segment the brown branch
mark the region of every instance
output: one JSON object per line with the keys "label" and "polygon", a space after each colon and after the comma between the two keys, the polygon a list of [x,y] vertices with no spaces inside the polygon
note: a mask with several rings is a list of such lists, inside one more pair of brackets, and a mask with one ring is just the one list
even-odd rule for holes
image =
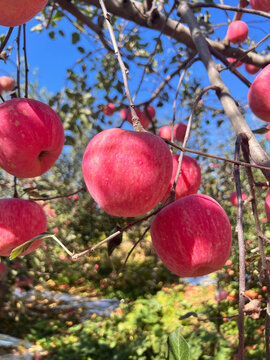
{"label": "brown branch", "polygon": [[21,66],[20,59],[20,42],[21,28],[21,24],[18,28],[17,39],[16,37],[17,49],[17,83],[18,95],[19,99],[21,97],[20,86],[20,64]]}
{"label": "brown branch", "polygon": [[1,54],[4,49],[11,35],[14,28],[15,27],[10,27],[6,36],[3,42],[1,43],[0,48],[0,52]]}
{"label": "brown branch", "polygon": [[[185,0],[181,0],[178,9],[178,14],[181,15],[183,21],[187,23],[190,28],[191,33],[201,59],[207,71],[210,82],[210,84],[218,87],[222,90],[218,93],[218,97],[224,109],[226,114],[230,120],[236,134],[245,133],[249,141],[249,145],[251,150],[251,155],[255,163],[263,166],[270,167],[270,160],[268,156],[257,141],[236,104],[228,89],[224,84],[209,51],[208,45],[193,14]],[[268,181],[270,181],[270,170],[263,170],[263,172]]]}
{"label": "brown branch", "polygon": [[51,197],[34,198],[30,195],[29,198],[30,199],[33,201],[48,201],[56,199],[64,198],[68,198],[68,197],[79,193],[80,192],[84,192],[86,191],[86,187],[84,187],[86,186],[82,187],[78,190],[74,192],[67,194],[63,195],[59,195]]}
{"label": "brown branch", "polygon": [[25,72],[25,98],[28,98],[28,75],[29,71],[27,57],[26,39],[26,24],[23,24],[23,48],[24,54]]}

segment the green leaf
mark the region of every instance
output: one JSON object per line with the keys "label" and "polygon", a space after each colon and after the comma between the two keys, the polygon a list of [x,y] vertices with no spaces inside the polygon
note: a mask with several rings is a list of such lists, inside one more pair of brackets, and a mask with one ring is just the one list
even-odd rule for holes
{"label": "green leaf", "polygon": [[268,132],[270,130],[264,127],[263,128],[259,128],[251,131],[255,134],[264,134]]}
{"label": "green leaf", "polygon": [[174,332],[169,335],[168,340],[168,355],[167,360],[188,360],[190,354],[189,350],[189,346],[185,339],[184,339],[180,333],[180,328],[179,326]]}
{"label": "green leaf", "polygon": [[48,238],[54,236],[54,234],[53,234],[45,232],[38,235],[27,241],[21,245],[13,249],[10,255],[9,259],[12,260],[14,259],[29,248],[33,242],[37,241],[36,240]]}
{"label": "green leaf", "polygon": [[76,32],[73,32],[72,35],[72,44],[75,44],[80,41],[80,34]]}

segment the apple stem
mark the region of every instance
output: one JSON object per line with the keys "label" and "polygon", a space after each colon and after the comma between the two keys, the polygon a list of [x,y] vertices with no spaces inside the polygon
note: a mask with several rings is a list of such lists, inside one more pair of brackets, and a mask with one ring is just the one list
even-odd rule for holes
{"label": "apple stem", "polygon": [[52,235],[51,238],[57,242],[67,253],[69,255],[72,257],[73,257],[74,253],[70,252],[60,240],[54,235]]}

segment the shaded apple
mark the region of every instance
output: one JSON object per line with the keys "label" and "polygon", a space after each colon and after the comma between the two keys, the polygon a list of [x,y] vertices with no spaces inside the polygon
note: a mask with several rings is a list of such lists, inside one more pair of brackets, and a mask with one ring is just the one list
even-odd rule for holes
{"label": "shaded apple", "polygon": [[[230,195],[230,201],[233,206],[237,207],[237,194],[236,192],[232,192]],[[242,199],[244,202],[247,198],[245,193],[242,193]]]}
{"label": "shaded apple", "polygon": [[111,103],[108,104],[102,107],[104,108],[102,109],[104,114],[108,116],[112,116],[114,114],[115,110],[115,105]]}
{"label": "shaded apple", "polygon": [[[46,232],[47,224],[46,216],[40,205],[39,205],[34,202],[16,198],[8,198],[6,199],[0,199],[0,256],[10,256],[11,251],[18,246],[38,235],[44,232]],[[19,256],[22,256],[30,253],[40,246],[43,240],[39,239],[32,243],[29,248]]]}
{"label": "shaded apple", "polygon": [[48,0],[0,0],[0,6],[1,10],[0,15],[0,25],[5,26],[12,27],[24,24],[31,19],[41,11],[47,4]]}
{"label": "shaded apple", "polygon": [[[270,131],[269,131],[265,133],[266,138],[269,140],[270,140]],[[270,124],[265,127],[270,130]]]}
{"label": "shaded apple", "polygon": [[[150,119],[144,114],[146,113],[141,112],[140,109],[136,108],[135,111],[143,127],[143,128],[147,129],[150,123]],[[126,120],[131,124],[132,124],[132,118],[130,110],[127,108],[122,108],[120,112],[120,116],[123,121]]]}
{"label": "shaded apple", "polygon": [[245,64],[245,69],[248,73],[253,75],[259,72],[260,70],[260,68],[254,65],[250,64]]}
{"label": "shaded apple", "polygon": [[268,12],[270,11],[270,1],[268,0],[250,0],[250,5],[252,9],[259,10],[263,11]]}
{"label": "shaded apple", "polygon": [[[197,193],[200,187],[201,177],[201,171],[199,166],[196,160],[188,156],[184,155],[183,160],[181,166],[181,172],[176,185],[175,192],[175,198],[176,200],[185,196]],[[168,190],[164,198],[164,200],[168,198],[177,173],[179,161],[179,155],[172,155],[173,164],[173,168],[172,175]]]}
{"label": "shaded apple", "polygon": [[240,20],[235,20],[237,21],[234,21],[228,26],[227,35],[228,40],[234,44],[240,44],[246,40],[247,39],[249,30],[247,25],[244,21]]}
{"label": "shaded apple", "polygon": [[144,113],[148,118],[148,114],[152,120],[155,116],[156,114],[156,111],[154,107],[152,106],[147,106],[147,107],[144,112]]}
{"label": "shaded apple", "polygon": [[0,165],[4,170],[13,175],[19,177],[26,178],[39,176],[51,168],[61,153],[64,143],[64,130],[60,119],[56,113],[47,105],[41,102],[31,99],[17,98],[6,101],[0,105]]}
{"label": "shaded apple", "polygon": [[13,78],[5,76],[1,76],[0,79],[0,90],[8,92],[13,90],[15,86],[15,80]]}
{"label": "shaded apple", "polygon": [[186,135],[187,125],[183,123],[180,123],[175,125],[173,131],[174,129],[174,139],[176,139],[178,141],[182,142],[184,141],[185,133]]}
{"label": "shaded apple", "polygon": [[[233,66],[237,68],[241,66],[243,63],[244,62],[238,61],[233,65]],[[234,58],[227,58],[228,62],[231,64],[235,62],[237,60]]]}
{"label": "shaded apple", "polygon": [[232,239],[232,233],[229,220],[223,208],[213,199],[207,195],[197,194],[193,194],[180,199],[164,207],[155,217],[151,225],[151,234],[153,245],[157,254],[166,267],[171,271],[181,277],[195,277],[205,275],[218,270],[224,266],[230,254]]}
{"label": "shaded apple", "polygon": [[265,200],[265,208],[266,216],[269,222],[270,220],[270,190],[268,190]]}
{"label": "shaded apple", "polygon": [[0,262],[0,277],[2,273],[3,275],[6,271],[6,265],[4,263]]}
{"label": "shaded apple", "polygon": [[172,172],[172,158],[169,148],[161,138],[150,133],[125,130],[118,128],[105,130],[95,136],[88,145],[85,151],[82,164],[84,180],[91,195],[100,207],[109,214],[116,216],[132,217],[142,215],[152,209],[161,201],[167,190],[169,185]]}
{"label": "shaded apple", "polygon": [[248,103],[251,110],[255,115],[266,122],[270,122],[270,103],[269,99],[270,83],[270,63],[257,75],[250,88],[248,94]]}

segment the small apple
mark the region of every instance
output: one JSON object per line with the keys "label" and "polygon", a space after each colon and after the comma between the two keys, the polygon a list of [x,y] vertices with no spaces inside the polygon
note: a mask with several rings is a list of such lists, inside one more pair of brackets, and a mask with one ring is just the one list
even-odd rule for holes
{"label": "small apple", "polygon": [[226,299],[228,295],[229,294],[225,291],[227,290],[221,289],[219,289],[215,296],[215,300],[218,302],[219,302]]}
{"label": "small apple", "polygon": [[[176,185],[175,192],[175,200],[179,199],[185,196],[197,193],[200,187],[201,177],[201,171],[199,166],[195,159],[188,156],[184,155],[183,160],[181,166],[181,172]],[[179,155],[172,155],[173,164],[173,168],[172,175],[168,190],[164,198],[167,199],[169,195],[177,174],[178,166]]]}
{"label": "small apple", "polygon": [[206,195],[198,194],[194,194],[182,198],[164,207],[155,217],[151,225],[151,235],[153,245],[157,254],[166,267],[171,271],[181,277],[193,277],[202,276],[218,270],[223,267],[230,255],[232,240],[232,234],[230,222],[223,208],[213,199]]}
{"label": "small apple", "polygon": [[253,75],[259,72],[260,70],[260,68],[254,65],[250,64],[245,64],[245,69],[248,73]]}
{"label": "small apple", "polygon": [[[0,199],[0,256],[10,256],[12,250],[22,244],[36,236],[44,232],[46,232],[47,224],[46,216],[40,205],[39,205],[34,202],[16,198],[8,198],[6,199]],[[20,255],[21,256],[26,255],[30,253],[40,246],[43,240],[39,239],[32,243],[29,248]]]}
{"label": "small apple", "polygon": [[[233,206],[237,207],[237,194],[236,192],[232,192],[230,195],[230,201]],[[247,199],[246,194],[242,193],[242,200],[245,201]]]}
{"label": "small apple", "polygon": [[64,130],[60,119],[56,113],[47,105],[41,102],[32,99],[20,98],[15,98],[5,102],[0,105],[0,166],[9,173],[17,177],[27,178],[39,176],[51,168],[61,153],[64,143]]}
{"label": "small apple", "polygon": [[250,88],[248,94],[248,103],[251,110],[255,115],[266,122],[270,122],[270,103],[269,99],[270,81],[270,63],[257,75]]}
{"label": "small apple", "polygon": [[[236,68],[240,67],[243,63],[244,62],[238,61],[234,64],[235,69]],[[228,62],[231,64],[235,62],[237,60],[234,58],[227,58]]]}
{"label": "small apple", "polygon": [[8,92],[13,90],[15,86],[15,80],[13,78],[5,76],[1,76],[0,79],[0,88],[3,92],[4,91]]}
{"label": "small apple", "polygon": [[47,4],[48,0],[0,0],[0,6],[1,10],[0,15],[0,25],[5,26],[12,27],[24,24],[31,19],[41,11]]}
{"label": "small apple", "polygon": [[159,131],[159,136],[168,140],[171,140],[171,126],[164,126],[160,128]]}
{"label": "small apple", "polygon": [[266,216],[269,222],[270,220],[270,190],[268,190],[265,200],[265,208]]}
{"label": "small apple", "polygon": [[235,20],[237,21],[234,21],[228,26],[227,35],[228,40],[234,44],[240,44],[246,40],[247,39],[249,30],[247,25],[244,21],[240,20]]}
{"label": "small apple", "polygon": [[[150,119],[142,112],[137,108],[135,111],[144,129],[147,129],[150,123]],[[120,112],[120,116],[122,120],[126,120],[130,123],[132,124],[132,118],[130,110],[127,108],[122,108]]]}
{"label": "small apple", "polygon": [[115,110],[115,105],[111,103],[108,104],[103,107],[103,113],[108,116],[112,116],[114,114]]}
{"label": "small apple", "polygon": [[174,132],[174,139],[178,140],[178,141],[182,142],[184,141],[185,133],[186,135],[187,125],[183,123],[180,123],[175,125],[173,130]]}
{"label": "small apple", "polygon": [[250,0],[250,5],[252,9],[259,10],[263,11],[268,12],[270,11],[270,4],[269,0]]}
{"label": "small apple", "polygon": [[162,199],[168,188],[172,172],[172,158],[169,148],[161,138],[148,132],[137,132],[115,128],[105,130],[98,134],[91,140],[86,149],[83,158],[83,176],[87,187],[91,195],[99,206],[105,211],[110,214],[116,216],[132,217],[142,215],[154,208]]}
{"label": "small apple", "polygon": [[148,116],[149,115],[151,119],[155,118],[156,112],[155,108],[152,106],[147,106],[146,110],[144,112],[147,118]]}

